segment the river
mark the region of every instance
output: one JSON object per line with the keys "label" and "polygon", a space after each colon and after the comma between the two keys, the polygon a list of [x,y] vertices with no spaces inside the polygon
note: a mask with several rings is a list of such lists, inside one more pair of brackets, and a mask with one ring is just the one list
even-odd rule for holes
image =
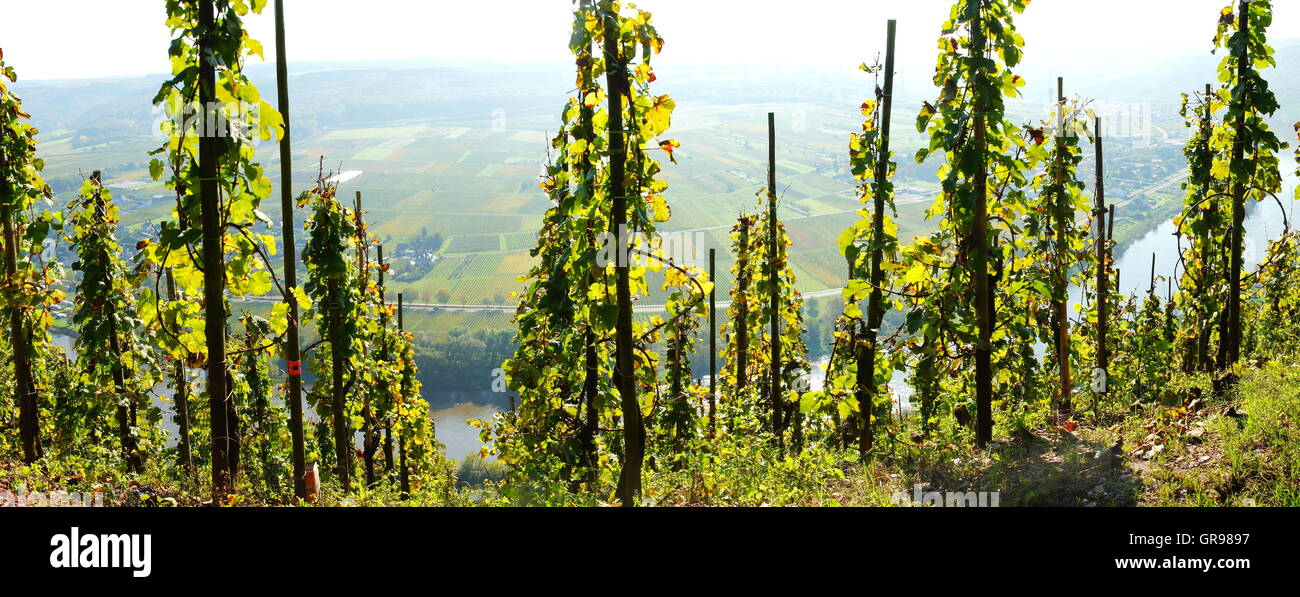
{"label": "river", "polygon": [[[1121,272],[1121,290],[1130,295],[1146,292],[1150,285],[1152,255],[1155,254],[1155,274],[1158,278],[1173,279],[1176,291],[1177,278],[1173,274],[1182,274],[1179,257],[1177,239],[1174,235],[1176,230],[1172,221],[1166,221],[1129,246],[1117,261],[1116,266]],[[1245,223],[1245,232],[1243,240],[1243,260],[1249,269],[1254,270],[1266,255],[1269,243],[1283,233],[1285,220],[1294,230],[1297,226],[1294,216],[1298,202],[1293,199],[1296,182],[1295,176],[1289,176],[1284,179],[1283,192],[1278,195],[1282,203],[1281,207],[1271,199],[1251,205]],[[1169,285],[1157,283],[1157,290],[1160,296],[1167,298]],[[1182,246],[1186,248],[1190,245],[1185,238]]]}

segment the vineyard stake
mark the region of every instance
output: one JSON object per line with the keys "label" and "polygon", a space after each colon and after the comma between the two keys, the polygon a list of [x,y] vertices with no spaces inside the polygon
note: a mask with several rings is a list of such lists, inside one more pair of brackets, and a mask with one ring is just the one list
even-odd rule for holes
{"label": "vineyard stake", "polygon": [[[179,454],[182,466],[189,477],[193,475],[195,470],[192,455],[189,407],[188,403],[189,385],[185,370],[185,362],[177,358],[174,369],[175,383],[175,397],[179,428]],[[169,303],[176,300],[175,282],[172,271],[169,267],[165,274],[166,286]]]}
{"label": "vineyard stake", "polygon": [[772,410],[772,430],[777,439],[778,447],[783,450],[782,410],[780,370],[780,357],[781,353],[779,297],[780,293],[778,278],[779,272],[777,265],[777,245],[779,236],[777,229],[777,197],[775,189],[776,180],[775,135],[775,114],[768,112],[768,155],[769,159],[768,182],[768,267],[771,317],[770,322],[770,402]]}
{"label": "vineyard stake", "polygon": [[[636,390],[629,261],[622,257],[616,260],[616,297],[617,305],[616,342],[617,386],[621,402],[624,422],[624,460],[618,487],[621,504],[625,507],[634,506],[641,491],[641,474],[644,455],[644,428]],[[612,201],[612,232],[619,240],[618,255],[626,255],[628,239],[622,238],[622,231],[626,228],[628,212],[624,183],[627,147],[624,129],[623,100],[629,89],[626,57],[622,57],[620,37],[609,33],[620,31],[620,21],[611,0],[602,0],[600,7],[604,21],[604,52],[607,62],[606,75],[608,96],[610,168],[608,179]]]}
{"label": "vineyard stake", "polygon": [[[987,186],[988,166],[987,124],[984,114],[977,108],[974,115],[974,137],[975,151],[979,155],[975,183],[975,201],[970,242],[973,246],[974,286],[978,339],[975,351],[976,369],[976,448],[982,450],[991,439],[993,428],[992,401],[992,380],[991,347],[994,315],[991,306],[991,293],[988,266],[988,190]],[[971,42],[970,55],[973,60],[983,60],[987,49],[986,37],[981,12],[977,10],[971,25]]]}
{"label": "vineyard stake", "polygon": [[[381,310],[380,319],[382,333],[388,333],[389,316],[386,299],[385,266],[384,249],[382,244],[377,244],[377,262],[378,290]],[[391,474],[393,467],[393,455],[392,428],[391,422],[384,427],[383,449],[385,460],[385,472]],[[391,352],[386,338],[381,347],[381,359],[387,363],[391,358]]]}
{"label": "vineyard stake", "polygon": [[1098,219],[1097,230],[1097,280],[1096,284],[1097,300],[1097,329],[1096,372],[1102,377],[1103,383],[1100,387],[1103,391],[1097,393],[1105,396],[1109,387],[1104,383],[1108,368],[1107,335],[1108,321],[1107,307],[1109,287],[1107,277],[1109,271],[1108,256],[1108,223],[1113,226],[1113,205],[1109,211],[1111,218],[1107,219],[1108,211],[1105,204],[1104,179],[1104,153],[1101,120],[1099,116],[1094,120],[1095,152],[1095,206]]}
{"label": "vineyard stake", "polygon": [[1152,256],[1150,272],[1149,289],[1149,294],[1154,294],[1155,290],[1155,281],[1156,259],[1156,253],[1153,251]]}
{"label": "vineyard stake", "polygon": [[716,352],[717,331],[716,324],[716,287],[717,283],[716,270],[716,248],[709,248],[709,275],[713,285],[710,291],[709,320],[710,329],[709,360],[710,373],[709,424],[708,431],[710,438],[715,437],[716,429],[717,385]]}
{"label": "vineyard stake", "polygon": [[[131,432],[131,428],[137,425],[137,396],[128,397],[123,364],[123,352],[118,334],[116,310],[112,302],[108,300],[107,306],[109,350],[115,363],[112,369],[112,377],[119,401],[116,410],[116,414],[121,440],[121,448],[128,472],[140,474],[143,467],[142,457],[137,448],[137,444]],[[94,187],[94,206],[97,217],[106,217],[106,208],[103,197],[103,188],[100,170],[92,171],[90,179]],[[110,289],[113,285],[112,268],[108,268],[105,283]],[[106,248],[100,258],[105,262],[111,261]]]}
{"label": "vineyard stake", "polygon": [[741,215],[738,221],[740,232],[739,246],[742,252],[738,257],[738,275],[737,284],[738,288],[735,301],[738,306],[737,322],[732,322],[737,336],[736,365],[735,382],[737,390],[743,390],[748,384],[748,355],[749,309],[748,305],[749,275],[748,263],[749,259],[749,234],[750,228],[748,216]]}
{"label": "vineyard stake", "polygon": [[[1110,216],[1108,220],[1107,229],[1107,238],[1109,242],[1113,244],[1114,239],[1113,232],[1116,207],[1114,203],[1109,206],[1109,212]],[[1113,246],[1108,248],[1108,255],[1113,262]]]}
{"label": "vineyard stake", "polygon": [[[405,438],[399,436],[399,486],[401,499],[406,500],[410,495],[409,472],[407,464],[407,454]],[[404,297],[403,293],[398,293],[398,307],[397,312],[398,328],[405,341],[404,328]],[[405,376],[403,376],[401,391],[405,399],[408,389],[405,384]]]}
{"label": "vineyard stake", "polygon": [[884,90],[882,94],[881,135],[877,162],[874,166],[875,188],[873,200],[873,245],[870,262],[870,277],[872,288],[868,301],[864,334],[866,342],[860,342],[856,348],[857,358],[856,391],[861,415],[859,445],[860,457],[865,460],[871,452],[874,442],[874,430],[872,419],[875,409],[877,389],[875,377],[878,335],[884,315],[883,293],[881,289],[884,284],[882,239],[884,235],[884,222],[886,202],[884,190],[889,171],[890,145],[895,62],[896,20],[887,21],[887,34]]}
{"label": "vineyard stake", "polygon": [[[284,124],[280,147],[281,177],[280,181],[285,286],[286,292],[285,301],[288,308],[288,323],[285,344],[288,378],[287,392],[284,399],[288,404],[290,412],[289,425],[292,438],[292,460],[295,494],[298,499],[307,500],[305,445],[303,421],[299,327],[299,309],[294,293],[297,288],[295,229],[293,217],[294,207],[292,192],[292,160],[290,116],[283,0],[276,0],[275,8],[277,89],[279,108]],[[172,284],[170,270],[168,276],[169,288]]]}
{"label": "vineyard stake", "polygon": [[[1233,182],[1232,194],[1232,224],[1230,245],[1229,290],[1227,310],[1227,329],[1222,333],[1225,352],[1224,368],[1239,362],[1241,339],[1241,304],[1243,257],[1242,252],[1245,209],[1246,182],[1239,178]],[[1250,94],[1248,74],[1251,62],[1250,47],[1250,34],[1248,13],[1250,0],[1241,0],[1239,4],[1239,21],[1237,35],[1248,41],[1242,43],[1244,54],[1238,57],[1238,85],[1242,93],[1237,94],[1237,115],[1231,161],[1234,166],[1244,163],[1247,131],[1246,116],[1246,99]]]}
{"label": "vineyard stake", "polygon": [[[1071,410],[1070,334],[1067,303],[1068,289],[1068,266],[1065,261],[1069,257],[1066,236],[1067,208],[1063,205],[1058,205],[1056,212],[1056,252],[1058,257],[1055,275],[1060,297],[1053,300],[1057,327],[1057,356],[1060,381],[1060,393],[1059,410],[1064,415]],[[1056,184],[1062,184],[1060,171],[1066,147],[1062,140],[1066,133],[1064,129],[1066,102],[1063,89],[1063,77],[1057,77],[1058,108],[1057,113],[1057,176]],[[1058,201],[1064,202],[1066,197],[1059,197]]]}
{"label": "vineyard stake", "polygon": [[[364,425],[363,436],[363,460],[367,486],[372,487],[376,482],[374,462],[374,455],[378,447],[378,443],[375,434],[375,425],[369,392],[363,392],[362,420]],[[354,214],[357,232],[357,243],[358,283],[363,292],[367,289],[369,279],[366,272],[368,263],[368,248],[366,228],[363,213],[362,191],[358,190],[355,194],[355,210]],[[367,357],[368,347],[363,344],[361,351],[363,360]]]}
{"label": "vineyard stake", "polygon": [[[205,134],[198,139],[201,213],[205,332],[205,340],[208,352],[207,373],[210,421],[212,500],[218,504],[235,488],[230,468],[230,435],[228,426],[230,401],[227,385],[226,326],[223,234],[218,179],[219,149],[215,135]],[[216,77],[214,65],[201,59],[199,78],[199,100],[204,112],[204,123],[215,117],[214,112]],[[203,32],[199,37],[199,55],[207,55],[213,50],[209,46],[208,36],[215,28],[213,0],[200,0],[199,29]]]}

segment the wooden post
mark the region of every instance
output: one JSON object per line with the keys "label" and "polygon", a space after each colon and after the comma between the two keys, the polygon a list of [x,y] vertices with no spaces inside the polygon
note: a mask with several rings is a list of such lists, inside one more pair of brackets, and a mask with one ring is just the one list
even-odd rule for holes
{"label": "wooden post", "polygon": [[[377,259],[378,291],[381,309],[381,329],[385,334],[388,330],[389,314],[387,310],[385,276],[386,278],[386,268],[383,244],[378,244],[377,249]],[[391,475],[393,468],[393,448],[391,420],[384,427],[383,449],[386,474]],[[386,363],[391,362],[391,353],[389,343],[385,340],[381,347],[381,358]]]}
{"label": "wooden post", "polygon": [[[1248,182],[1238,178],[1232,184],[1232,226],[1230,238],[1229,289],[1227,309],[1227,325],[1222,335],[1223,339],[1225,362],[1221,365],[1228,367],[1238,362],[1240,356],[1241,338],[1241,305],[1243,257],[1242,253],[1245,212],[1245,200]],[[1247,126],[1246,121],[1246,104],[1249,93],[1249,73],[1251,60],[1249,23],[1248,14],[1250,0],[1239,0],[1238,36],[1247,41],[1242,42],[1243,53],[1237,57],[1238,89],[1234,90],[1233,95],[1237,104],[1234,142],[1232,150],[1231,163],[1234,167],[1245,162]]]}
{"label": "wooden post", "polygon": [[[175,398],[179,429],[179,454],[181,465],[188,479],[195,471],[192,454],[189,408],[188,400],[189,394],[189,384],[183,360],[177,359],[174,368]],[[176,301],[176,296],[174,277],[172,271],[169,267],[165,272],[166,287],[169,301]]]}
{"label": "wooden post", "polygon": [[[1109,206],[1109,212],[1110,216],[1107,222],[1107,249],[1108,261],[1112,266],[1116,265],[1114,253],[1115,245],[1113,234],[1113,230],[1116,218],[1116,207],[1114,203]],[[1119,271],[1116,267],[1115,284],[1115,289],[1117,293],[1122,293],[1122,287],[1120,283]]]}
{"label": "wooden post", "polygon": [[[1210,340],[1215,327],[1212,322],[1212,307],[1207,300],[1200,304],[1201,318],[1196,351],[1197,366],[1203,372],[1213,371],[1214,360],[1210,353]],[[1211,238],[1211,230],[1216,227],[1217,222],[1209,218],[1215,211],[1212,206],[1207,204],[1202,207],[1202,216],[1206,223],[1200,236],[1202,265],[1198,285],[1198,294],[1204,290],[1213,276],[1209,254],[1212,245]],[[1201,123],[1203,138],[1202,150],[1209,153],[1213,127],[1213,115],[1208,105],[1213,86],[1208,82],[1205,86],[1205,106]],[[1208,183],[1202,191],[1207,195],[1211,192]]]}
{"label": "wooden post", "polygon": [[857,372],[856,379],[856,396],[861,414],[859,444],[860,457],[866,460],[869,456],[874,444],[874,428],[872,422],[878,388],[875,381],[878,336],[885,312],[882,288],[884,283],[882,239],[884,235],[884,224],[886,201],[884,189],[889,166],[895,60],[896,20],[887,21],[887,40],[884,87],[881,99],[881,134],[878,159],[875,168],[875,184],[873,204],[873,247],[870,258],[870,280],[873,288],[869,297],[863,340],[856,345]]}
{"label": "wooden post", "polygon": [[[1053,299],[1057,329],[1057,355],[1060,384],[1059,410],[1062,415],[1067,415],[1071,409],[1071,394],[1072,388],[1070,364],[1070,337],[1067,299],[1070,267],[1066,262],[1069,255],[1068,239],[1066,233],[1067,224],[1073,220],[1073,211],[1068,202],[1068,195],[1063,189],[1056,208],[1056,235],[1055,250],[1057,257],[1055,276],[1059,298]],[[1067,132],[1065,128],[1065,118],[1066,100],[1063,90],[1063,77],[1057,77],[1058,99],[1057,122],[1057,185],[1063,185],[1062,174],[1064,155],[1066,146],[1063,140]]]}
{"label": "wooden post", "polygon": [[1156,254],[1154,251],[1152,255],[1150,274],[1149,289],[1149,294],[1154,295],[1155,287]]}
{"label": "wooden post", "polygon": [[[978,162],[975,183],[975,201],[970,240],[972,245],[973,289],[979,340],[975,349],[976,371],[976,448],[983,449],[991,439],[993,428],[992,403],[992,331],[994,325],[988,259],[989,248],[988,243],[987,133],[984,113],[977,108],[974,114],[974,143]],[[982,16],[977,10],[971,25],[971,58],[976,61],[984,60],[987,46]],[[979,88],[986,81],[976,81],[976,104],[981,100]],[[978,67],[975,77],[984,77],[983,67]]]}
{"label": "wooden post", "polygon": [[1065,100],[1063,90],[1063,77],[1057,76],[1057,96],[1058,108],[1056,112],[1057,128],[1057,136],[1058,138],[1064,135],[1064,116]]}
{"label": "wooden post", "polygon": [[[205,335],[207,350],[207,380],[210,410],[211,478],[214,503],[220,503],[234,488],[230,465],[229,402],[227,383],[225,286],[222,216],[218,178],[219,149],[218,145],[215,102],[216,76],[214,65],[201,61],[199,76],[199,98],[203,120],[203,132],[198,141],[202,235],[202,253],[204,285]],[[212,51],[206,40],[215,27],[213,0],[200,0],[199,23],[199,56],[205,56]]]}
{"label": "wooden post", "polygon": [[[344,391],[344,362],[341,349],[343,342],[340,332],[342,323],[340,309],[336,303],[328,307],[329,321],[328,341],[331,349],[331,382],[333,429],[337,462],[337,474],[345,494],[351,491],[351,475],[353,470],[354,452],[353,436],[346,410],[346,397]],[[339,282],[335,279],[331,279],[327,282],[329,295],[335,295],[340,291]]]}
{"label": "wooden post", "polygon": [[627,191],[624,184],[627,153],[626,135],[624,129],[624,99],[629,90],[627,58],[622,55],[619,36],[611,33],[620,31],[621,23],[612,0],[602,0],[599,7],[603,17],[605,36],[604,51],[605,55],[609,118],[608,122],[610,169],[608,178],[612,203],[611,231],[618,240],[618,256],[616,262],[616,299],[617,303],[616,340],[616,385],[620,396],[624,427],[624,460],[618,487],[621,504],[625,507],[635,506],[641,491],[641,474],[644,455],[644,429],[636,385],[628,249],[627,216]]}
{"label": "wooden post", "polygon": [[1113,245],[1114,239],[1113,234],[1113,230],[1116,217],[1115,210],[1116,212],[1116,206],[1112,203],[1109,207],[1109,217],[1107,225],[1107,238],[1111,245],[1108,250],[1110,259],[1113,261],[1114,257],[1113,252]]}
{"label": "wooden post", "polygon": [[772,412],[771,424],[773,433],[777,439],[778,446],[783,446],[783,432],[782,413],[784,409],[780,377],[781,369],[780,308],[779,300],[780,292],[778,258],[778,245],[779,240],[777,210],[775,142],[775,115],[768,112],[768,154],[769,160],[768,183],[768,272],[770,288],[770,354],[769,401]]}
{"label": "wooden post", "polygon": [[358,280],[366,280],[365,267],[367,259],[366,234],[363,213],[362,191],[355,191],[354,208],[354,224],[356,229],[357,239],[357,252],[356,256],[358,269]]}
{"label": "wooden post", "polygon": [[748,364],[749,304],[748,306],[750,243],[749,235],[750,227],[749,216],[741,215],[738,220],[740,231],[739,245],[740,253],[737,257],[737,289],[734,300],[737,305],[737,321],[733,321],[733,329],[737,337],[735,381],[737,391],[743,389],[748,385]]}
{"label": "wooden post", "polygon": [[[374,456],[378,448],[375,424],[371,402],[370,392],[362,392],[363,449],[362,454],[367,486],[372,488],[376,482]],[[357,238],[357,262],[358,272],[357,283],[363,295],[368,291],[369,276],[367,272],[368,266],[368,239],[362,207],[362,193],[359,189],[355,194],[355,206],[354,213]],[[368,348],[364,344],[361,350],[363,359],[367,357]]]}
{"label": "wooden post", "polygon": [[[303,422],[301,371],[301,353],[299,335],[299,307],[293,292],[297,289],[296,270],[297,262],[294,219],[294,204],[292,192],[292,158],[290,116],[283,0],[276,0],[275,10],[277,61],[277,85],[279,109],[284,122],[284,130],[280,143],[281,178],[280,182],[284,267],[285,301],[288,308],[288,324],[285,343],[286,370],[288,375],[287,393],[284,398],[289,408],[289,423],[292,440],[292,460],[295,497],[304,500],[308,497],[306,477],[305,440]],[[168,279],[171,286],[171,275],[169,271]]]}
{"label": "wooden post", "polygon": [[[1056,229],[1056,250],[1057,262],[1052,273],[1057,293],[1060,297],[1052,299],[1052,318],[1056,324],[1056,347],[1057,369],[1061,382],[1058,406],[1062,415],[1069,414],[1071,386],[1070,377],[1070,313],[1067,309],[1066,298],[1069,293],[1069,264],[1065,264],[1069,251],[1065,225],[1073,218],[1073,212],[1063,194],[1056,197],[1057,203],[1053,210],[1053,224]],[[1057,77],[1057,99],[1056,164],[1057,172],[1054,181],[1059,185],[1064,182],[1061,176],[1063,153],[1066,149],[1063,139],[1067,133],[1065,129],[1065,77]]]}
{"label": "wooden post", "polygon": [[716,249],[710,247],[709,254],[709,275],[713,285],[710,291],[709,302],[709,324],[710,328],[709,345],[710,388],[709,417],[708,433],[711,438],[716,435],[717,380],[716,358],[717,320],[716,289],[717,284],[716,269]]}
{"label": "wooden post", "polygon": [[[410,496],[409,469],[407,465],[407,454],[405,438],[399,437],[398,445],[399,453],[399,483],[400,495],[402,499],[406,499]],[[402,332],[404,337],[404,297],[403,293],[398,293],[398,303],[397,316],[399,332]],[[405,374],[402,380],[402,386],[401,391],[403,398],[408,398],[407,394],[409,389],[406,385]]]}
{"label": "wooden post", "polygon": [[[1104,153],[1101,121],[1099,116],[1094,122],[1095,132],[1095,213],[1097,217],[1097,244],[1096,248],[1097,270],[1097,335],[1096,366],[1104,380],[1107,375],[1109,354],[1107,346],[1108,318],[1107,308],[1109,285],[1108,281],[1109,263],[1108,239],[1107,228],[1108,222],[1104,188]],[[1107,390],[1099,393],[1105,395],[1108,391],[1108,381],[1101,386]]]}

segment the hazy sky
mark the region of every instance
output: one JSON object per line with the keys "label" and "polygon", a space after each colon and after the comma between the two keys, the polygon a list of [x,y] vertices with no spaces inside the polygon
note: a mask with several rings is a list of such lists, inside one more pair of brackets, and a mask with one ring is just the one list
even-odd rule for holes
{"label": "hazy sky", "polygon": [[[651,12],[668,43],[660,64],[775,64],[849,68],[879,52],[883,44],[885,18],[899,19],[900,65],[929,69],[936,54],[934,43],[952,0],[645,0],[637,5]],[[565,61],[572,0],[286,0],[290,61],[422,58],[468,58],[521,61]],[[1217,12],[1228,0],[1034,0],[1017,24],[1027,43],[1026,66],[1094,78],[1100,73],[1130,74],[1150,71],[1171,55],[1208,54]],[[166,51],[171,34],[165,29],[163,0],[3,0],[9,5],[0,24],[0,46],[24,79],[47,79],[157,73],[168,70]],[[1274,39],[1300,36],[1300,0],[1275,0]],[[268,61],[273,59],[273,9],[269,5],[264,14],[247,19],[253,36],[265,43]]]}

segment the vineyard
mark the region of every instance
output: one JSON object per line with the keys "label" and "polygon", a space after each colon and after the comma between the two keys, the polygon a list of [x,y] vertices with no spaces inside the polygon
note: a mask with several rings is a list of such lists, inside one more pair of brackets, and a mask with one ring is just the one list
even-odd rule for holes
{"label": "vineyard", "polygon": [[[1300,169],[1300,130],[1274,130],[1283,107],[1269,77],[1280,64],[1269,39],[1275,9],[1271,0],[1240,0],[1204,18],[1218,77],[1201,88],[1166,90],[1188,135],[1175,166],[1136,173],[1134,149],[1118,150],[1095,100],[1067,93],[1070,79],[1058,77],[1049,111],[1027,110],[1022,58],[1035,50],[1015,28],[1031,0],[953,0],[946,22],[933,23],[935,58],[930,99],[906,106],[896,90],[898,23],[888,20],[881,47],[864,49],[857,110],[830,116],[817,104],[795,116],[738,100],[700,110],[666,92],[656,65],[672,47],[646,7],[613,0],[572,0],[572,27],[552,33],[571,53],[562,103],[508,135],[412,114],[396,123],[325,129],[292,113],[282,0],[166,0],[170,77],[150,83],[162,141],[140,151],[93,151],[93,139],[39,136],[15,86],[19,72],[0,55],[0,219],[2,235],[0,374],[0,491],[108,491],[116,505],[185,506],[888,506],[910,489],[1000,493],[1001,506],[1300,505],[1300,235],[1290,218]],[[440,389],[489,388],[509,406],[471,424],[484,447],[470,456],[446,453],[430,410]],[[1176,250],[1152,256],[1151,270],[1118,267],[1123,249],[1141,240],[1145,221],[1172,227]],[[245,21],[275,14],[275,88],[255,85],[248,63],[264,54]],[[851,118],[854,131],[831,153],[810,142],[802,120]],[[158,201],[125,209],[118,195],[138,187]],[[1282,229],[1256,247],[1250,217]],[[143,182],[109,182],[103,169],[120,165]],[[1124,172],[1123,193],[1107,188],[1108,172]],[[1177,265],[1157,276],[1156,257]],[[802,122],[788,137],[782,120]],[[302,180],[303,155],[315,170]]]}

